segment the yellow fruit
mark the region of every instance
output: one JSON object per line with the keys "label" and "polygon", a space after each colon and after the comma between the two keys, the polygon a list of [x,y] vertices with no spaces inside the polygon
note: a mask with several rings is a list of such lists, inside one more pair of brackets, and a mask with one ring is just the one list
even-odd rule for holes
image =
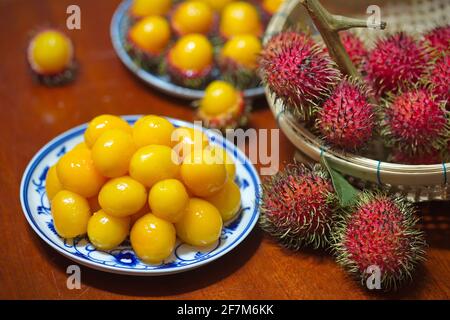
{"label": "yellow fruit", "polygon": [[204,97],[200,100],[200,110],[206,114],[211,116],[220,114],[224,113],[228,111],[237,105],[239,100],[239,94],[232,85],[227,82],[217,80],[210,83],[206,89]]}
{"label": "yellow fruit", "polygon": [[36,35],[31,41],[28,50],[28,60],[33,70],[40,74],[50,75],[60,73],[69,67],[73,59],[73,47],[69,38],[62,33],[54,30],[47,30]]}
{"label": "yellow fruit", "polygon": [[158,16],[151,16],[144,18],[131,27],[129,31],[129,40],[139,49],[152,55],[160,55],[164,50],[170,41],[171,33],[169,24],[165,18]]}
{"label": "yellow fruit", "polygon": [[137,147],[139,148],[142,147],[155,144],[159,145],[163,145],[171,147],[173,144],[171,140],[171,136],[175,128],[167,119],[157,116],[152,115],[148,115],[141,118],[136,122],[133,128],[133,138]]}
{"label": "yellow fruit", "polygon": [[169,57],[169,63],[174,67],[180,71],[187,74],[192,73],[200,73],[206,69],[210,68],[213,62],[213,48],[210,42],[204,35],[196,34],[190,34],[182,37],[177,41],[174,47],[170,50]]}
{"label": "yellow fruit", "polygon": [[176,240],[176,232],[174,227],[171,223],[159,218],[152,214],[147,214],[139,219],[133,226],[130,235],[131,244],[135,252],[142,261],[149,263],[161,263],[162,261],[170,256],[174,248]]}
{"label": "yellow fruit", "polygon": [[157,182],[166,179],[174,178],[178,175],[179,169],[179,160],[177,155],[170,147],[159,145],[150,145],[139,149],[132,157],[129,170],[130,176],[143,184],[147,187],[152,187]]}
{"label": "yellow fruit", "polygon": [[217,11],[222,11],[225,6],[230,3],[234,1],[235,0],[203,0],[203,2],[207,3],[211,8]]}
{"label": "yellow fruit", "polygon": [[175,129],[172,136],[174,143],[174,150],[180,157],[182,159],[190,153],[195,150],[201,150],[209,144],[208,138],[201,130],[192,128],[180,127]]}
{"label": "yellow fruit", "polygon": [[189,199],[187,192],[183,184],[179,181],[175,179],[168,179],[157,182],[151,189],[149,193],[149,204],[152,212],[155,216],[168,221],[174,223],[180,220],[183,214]]}
{"label": "yellow fruit", "polygon": [[236,175],[236,166],[232,158],[225,149],[218,146],[212,146],[208,148],[213,148],[216,155],[221,157],[223,160],[226,168],[228,179],[234,181],[234,179]]}
{"label": "yellow fruit", "polygon": [[151,213],[150,208],[148,204],[148,202],[147,201],[143,208],[136,213],[130,216],[131,220],[131,225],[134,225],[137,220],[138,220],[145,215]]}
{"label": "yellow fruit", "polygon": [[143,208],[147,200],[147,193],[145,187],[137,181],[127,176],[112,179],[106,183],[100,191],[98,198],[100,205],[105,212],[116,217],[122,217],[129,216],[136,213]]}
{"label": "yellow fruit", "polygon": [[257,65],[258,56],[262,49],[261,40],[260,42],[259,38],[251,34],[245,34],[241,35],[235,35],[232,39],[227,41],[222,50],[221,54],[222,58],[229,59],[239,65],[252,70],[256,69]]}
{"label": "yellow fruit", "polygon": [[89,148],[85,142],[82,142],[78,144],[71,150],[84,149],[89,149]]}
{"label": "yellow fruit", "polygon": [[122,243],[126,238],[129,232],[130,226],[130,217],[115,217],[106,213],[102,210],[100,210],[93,215],[89,220],[87,228],[87,232],[90,242],[97,248],[103,250],[108,250],[113,249]]}
{"label": "yellow fruit", "polygon": [[172,0],[134,0],[130,8],[130,13],[133,17],[138,18],[154,15],[164,15],[169,12],[172,4]]}
{"label": "yellow fruit", "polygon": [[217,208],[210,203],[204,200],[196,198],[191,198],[189,203],[181,220],[177,223],[175,225],[178,237],[183,241],[190,245],[197,246],[204,246],[211,245],[219,239],[222,228],[222,218]]}
{"label": "yellow fruit", "polygon": [[199,152],[192,152],[185,158],[181,166],[181,175],[184,183],[194,195],[202,197],[207,197],[219,191],[224,185],[227,179],[227,174],[223,159],[221,157],[216,151],[215,149],[207,148]]}
{"label": "yellow fruit", "polygon": [[86,148],[78,148],[67,153],[60,159],[56,167],[58,177],[64,189],[74,192],[84,197],[88,198],[96,195],[105,182],[106,180],[95,167],[92,159],[92,155],[90,150]]}
{"label": "yellow fruit", "polygon": [[263,9],[269,13],[272,14],[276,13],[281,6],[283,4],[284,0],[263,0],[262,5]]}
{"label": "yellow fruit", "polygon": [[48,170],[46,180],[46,193],[49,200],[53,199],[53,198],[57,193],[63,189],[63,187],[57,175],[56,169],[56,165],[54,165]]}
{"label": "yellow fruit", "polygon": [[192,33],[207,34],[210,32],[213,26],[214,18],[214,14],[212,9],[206,4],[201,1],[187,1],[178,5],[172,17],[172,21],[173,29],[180,35],[184,35]]}
{"label": "yellow fruit", "polygon": [[234,2],[226,6],[222,13],[222,16],[220,26],[220,32],[225,38],[229,39],[236,35],[247,34],[251,34],[259,37],[262,33],[262,26],[258,12],[256,8],[252,4],[242,1]]}
{"label": "yellow fruit", "polygon": [[131,158],[137,149],[131,135],[123,130],[116,129],[112,129],[104,132],[96,141],[92,149],[92,157],[94,164],[100,173],[105,176],[111,178],[126,175],[128,171]]}
{"label": "yellow fruit", "polygon": [[68,238],[72,238],[86,233],[89,219],[91,217],[91,213],[88,202],[85,198],[75,193],[66,190],[62,190],[55,195],[51,203],[51,210],[56,231],[61,237]]}
{"label": "yellow fruit", "polygon": [[111,129],[119,129],[129,133],[131,133],[131,128],[128,123],[124,120],[117,116],[111,115],[100,115],[93,119],[89,124],[85,132],[84,136],[86,144],[91,149],[95,142],[100,136],[104,132]]}
{"label": "yellow fruit", "polygon": [[223,221],[228,221],[235,217],[239,211],[241,203],[241,196],[239,188],[234,181],[228,180],[222,189],[217,193],[205,199],[218,209],[222,217]]}

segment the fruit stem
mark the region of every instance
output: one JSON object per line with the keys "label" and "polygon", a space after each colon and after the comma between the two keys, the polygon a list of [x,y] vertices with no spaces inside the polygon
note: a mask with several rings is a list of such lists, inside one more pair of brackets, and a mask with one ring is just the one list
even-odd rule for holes
{"label": "fruit stem", "polygon": [[[318,0],[300,0],[300,3],[305,7],[314,23],[321,35],[329,51],[330,55],[344,74],[351,76],[357,79],[362,79],[360,74],[352,62],[339,37],[339,31],[359,27],[369,27],[366,20],[352,18],[331,14],[322,6]],[[381,22],[380,28],[384,29],[387,23]]]}

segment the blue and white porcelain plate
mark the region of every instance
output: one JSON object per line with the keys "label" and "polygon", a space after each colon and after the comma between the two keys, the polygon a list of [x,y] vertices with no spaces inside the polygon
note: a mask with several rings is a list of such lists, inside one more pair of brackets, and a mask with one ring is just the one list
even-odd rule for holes
{"label": "blue and white porcelain plate", "polygon": [[[83,140],[83,134],[88,124],[85,124],[74,128],[60,135],[51,141],[36,154],[27,167],[23,176],[20,191],[21,204],[26,218],[33,229],[43,240],[60,253],[76,262],[95,269],[114,273],[134,275],[159,275],[182,272],[202,266],[219,258],[233,249],[246,238],[256,224],[259,215],[258,202],[261,190],[258,175],[254,167],[242,152],[234,145],[215,132],[205,130],[211,144],[223,146],[236,162],[236,181],[240,187],[242,202],[241,214],[232,221],[224,225],[220,239],[211,246],[203,248],[190,246],[178,241],[172,255],[162,263],[157,265],[152,265],[141,262],[132,249],[130,243],[126,241],[116,249],[108,251],[99,251],[88,241],[87,237],[80,237],[70,240],[59,237],[55,230],[45,189],[45,180],[48,169],[57,162],[59,158]],[[194,124],[168,118],[177,127],[181,126],[192,127]],[[141,116],[125,116],[124,119],[132,124]]]}

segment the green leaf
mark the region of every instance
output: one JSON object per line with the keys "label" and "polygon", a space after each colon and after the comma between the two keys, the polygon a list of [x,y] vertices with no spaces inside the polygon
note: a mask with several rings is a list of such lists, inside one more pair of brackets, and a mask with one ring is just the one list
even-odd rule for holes
{"label": "green leaf", "polygon": [[359,191],[355,188],[338,172],[332,168],[325,155],[324,154],[321,156],[321,160],[330,174],[333,185],[341,206],[346,207],[350,206],[356,202]]}

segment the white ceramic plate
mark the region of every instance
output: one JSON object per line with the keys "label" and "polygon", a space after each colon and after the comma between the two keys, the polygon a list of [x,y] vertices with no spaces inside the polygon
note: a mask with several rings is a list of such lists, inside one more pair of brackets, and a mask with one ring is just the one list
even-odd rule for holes
{"label": "white ceramic plate", "polygon": [[[221,136],[211,131],[205,131],[209,138],[211,144],[222,145],[233,158],[236,163],[236,181],[240,187],[242,199],[242,213],[235,219],[224,226],[220,239],[214,245],[204,248],[194,247],[178,242],[172,255],[162,263],[158,265],[151,265],[141,262],[134,253],[128,241],[124,242],[120,247],[109,251],[99,251],[84,237],[67,240],[58,236],[54,228],[49,202],[45,190],[45,180],[48,169],[57,162],[60,157],[77,144],[83,141],[83,135],[87,125],[85,124],[74,128],[60,135],[51,141],[36,154],[27,167],[23,175],[20,191],[21,204],[27,220],[33,229],[43,240],[60,253],[76,262],[95,269],[116,273],[134,275],[159,275],[182,272],[196,268],[216,260],[233,249],[246,238],[257,222],[259,214],[258,201],[260,194],[260,182],[255,168],[239,149]],[[176,127],[180,126],[193,127],[191,123],[173,119],[169,119]],[[125,116],[124,119],[132,124],[141,116]]]}

